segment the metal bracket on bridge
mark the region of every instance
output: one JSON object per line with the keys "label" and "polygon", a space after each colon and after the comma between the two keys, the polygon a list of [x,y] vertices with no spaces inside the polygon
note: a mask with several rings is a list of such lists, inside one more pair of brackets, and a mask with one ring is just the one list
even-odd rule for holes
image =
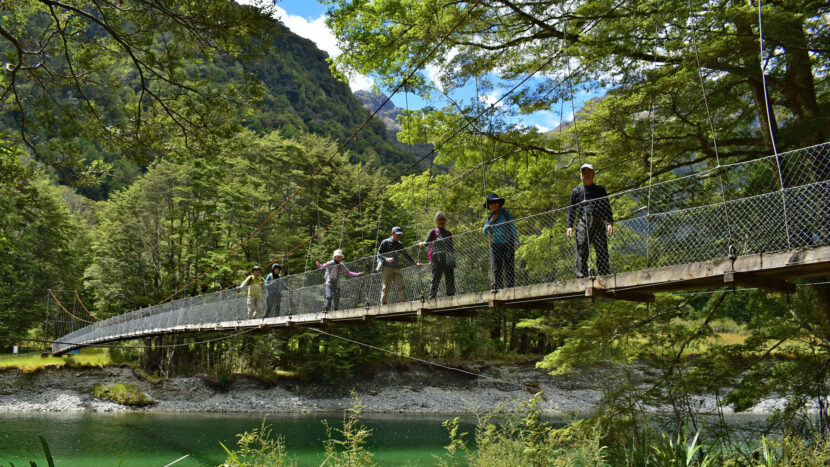
{"label": "metal bracket on bridge", "polygon": [[417,312],[417,316],[428,316],[432,315],[445,316],[468,317],[473,317],[477,316],[476,310],[465,308],[434,309],[424,308],[419,308]]}
{"label": "metal bracket on bridge", "polygon": [[653,303],[655,299],[654,295],[649,293],[636,292],[627,290],[604,289],[595,287],[587,287],[585,290],[585,297],[596,297],[620,300],[642,302]]}
{"label": "metal bracket on bridge", "polygon": [[737,285],[760,288],[766,290],[790,294],[796,292],[796,285],[785,280],[770,277],[760,276],[755,274],[743,272],[728,272],[724,274],[724,284]]}
{"label": "metal bracket on bridge", "polygon": [[400,322],[407,322],[411,323],[417,321],[417,317],[412,315],[401,315],[393,316],[385,317],[387,316],[378,315],[375,319],[379,321]]}
{"label": "metal bracket on bridge", "polygon": [[487,305],[491,308],[513,308],[531,310],[555,310],[555,306],[553,302],[539,301],[528,301],[511,303],[503,300],[490,300]]}

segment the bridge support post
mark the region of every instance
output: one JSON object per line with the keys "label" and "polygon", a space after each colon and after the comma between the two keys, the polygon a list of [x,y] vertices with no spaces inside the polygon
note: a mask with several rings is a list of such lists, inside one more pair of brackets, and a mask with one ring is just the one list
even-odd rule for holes
{"label": "bridge support post", "polygon": [[595,297],[629,301],[652,303],[655,301],[654,295],[649,293],[636,292],[628,290],[621,290],[605,289],[594,287],[587,287],[585,290],[585,297]]}

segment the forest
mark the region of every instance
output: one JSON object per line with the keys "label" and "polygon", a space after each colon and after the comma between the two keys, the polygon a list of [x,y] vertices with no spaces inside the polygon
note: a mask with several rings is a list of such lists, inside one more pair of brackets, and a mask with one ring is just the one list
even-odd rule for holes
{"label": "forest", "polygon": [[[0,24],[0,48],[5,66],[0,77],[0,347],[7,351],[20,338],[49,340],[43,326],[50,288],[68,304],[80,297],[99,320],[170,299],[222,290],[240,284],[255,263],[265,266],[279,257],[285,274],[303,273],[341,247],[350,260],[371,255],[392,226],[403,226],[407,247],[426,237],[437,209],[447,213],[452,232],[481,229],[485,193],[498,192],[518,218],[566,206],[583,161],[600,168],[597,180],[612,194],[711,168],[826,142],[830,136],[830,12],[826,2],[785,0],[763,4],[763,33],[759,32],[759,3],[580,0],[576,2],[485,0],[475,3],[422,0],[371,2],[328,0],[328,23],[345,52],[334,60],[272,18],[268,3],[245,7],[223,0],[187,2],[15,0]],[[804,408],[820,405],[819,432],[830,428],[827,401],[830,372],[830,288],[825,277],[804,282],[793,295],[751,290],[659,294],[655,305],[608,301],[560,303],[555,310],[494,310],[474,318],[421,317],[416,323],[388,323],[338,329],[337,334],[409,357],[454,362],[532,358],[551,375],[594,366],[612,367],[618,376],[603,388],[604,408],[594,418],[634,429],[643,425],[644,406],[671,406],[677,427],[693,416],[692,395],[714,393],[740,411],[773,393],[792,395],[777,421],[805,435],[813,428]],[[161,344],[205,341],[215,334],[158,337],[141,341],[148,350],[112,349],[113,355],[162,376],[206,374],[218,379],[241,372],[272,380],[280,370],[333,384],[361,377],[394,357],[372,349],[300,329],[253,334],[170,350]],[[435,104],[404,112],[396,145],[379,119],[371,119],[343,79],[351,73],[371,74],[383,89],[402,89]],[[546,132],[522,124],[522,116],[547,111],[568,123]],[[826,180],[830,166],[824,153],[807,168],[816,180]],[[435,156],[420,162],[407,147],[432,143]],[[390,187],[329,228],[335,219],[388,183]],[[452,92],[473,86],[475,97],[453,100]],[[600,95],[576,108],[575,93]],[[781,188],[799,175],[782,168]],[[752,192],[752,183],[728,189]]]}

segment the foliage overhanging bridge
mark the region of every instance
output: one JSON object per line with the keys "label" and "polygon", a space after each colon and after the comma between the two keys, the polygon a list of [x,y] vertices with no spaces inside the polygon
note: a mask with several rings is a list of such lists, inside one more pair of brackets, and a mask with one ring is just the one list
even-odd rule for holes
{"label": "foliage overhanging bridge", "polygon": [[[685,289],[701,289],[742,285],[790,293],[796,288],[791,279],[830,274],[830,142],[739,163],[722,165],[697,172],[675,173],[671,179],[608,196],[615,217],[614,234],[608,240],[611,274],[577,279],[574,264],[575,240],[565,235],[569,206],[513,220],[521,244],[515,252],[514,286],[493,291],[489,237],[477,229],[453,235],[456,294],[448,297],[445,282],[434,299],[428,299],[432,275],[428,265],[403,267],[402,272],[409,301],[402,301],[394,290],[388,305],[380,305],[381,275],[375,271],[377,255],[345,263],[350,270],[366,272],[365,276],[342,279],[339,309],[324,313],[324,274],[322,269],[284,277],[289,290],[282,293],[279,316],[248,317],[245,289],[233,289],[171,301],[102,320],[86,319],[64,310],[72,319],[51,321],[51,332],[58,337],[52,349],[56,355],[86,346],[175,333],[336,324],[364,324],[374,321],[412,321],[423,315],[472,316],[489,308],[551,309],[555,300],[599,297],[651,302],[654,293]],[[417,262],[426,263],[427,248],[416,245],[406,249]]]}

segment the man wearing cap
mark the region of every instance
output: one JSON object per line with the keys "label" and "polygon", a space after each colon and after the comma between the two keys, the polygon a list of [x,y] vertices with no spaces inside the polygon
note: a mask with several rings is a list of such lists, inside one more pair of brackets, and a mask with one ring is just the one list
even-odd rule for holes
{"label": "man wearing cap", "polygon": [[598,275],[610,275],[607,236],[613,235],[613,216],[607,193],[604,187],[594,184],[595,171],[592,165],[586,163],[581,166],[580,174],[583,184],[573,189],[570,198],[570,206],[567,222],[567,236],[572,236],[574,223],[576,220],[576,273],[578,278],[588,277],[589,242],[594,248],[596,256]]}
{"label": "man wearing cap", "polygon": [[247,302],[248,318],[250,319],[262,314],[262,306],[263,286],[264,280],[261,276],[262,270],[260,266],[254,266],[251,275],[248,276],[239,287],[240,289],[248,286],[247,295]]}
{"label": "man wearing cap", "polygon": [[378,250],[378,266],[381,270],[382,283],[381,298],[381,305],[387,304],[389,292],[389,287],[390,283],[394,282],[399,294],[401,301],[406,302],[408,299],[401,271],[401,264],[399,258],[401,254],[410,262],[415,265],[419,265],[407,252],[400,240],[403,234],[403,230],[398,226],[392,228],[390,237],[382,241]]}
{"label": "man wearing cap", "polygon": [[518,234],[511,214],[508,209],[504,207],[505,200],[494,193],[490,193],[486,198],[484,207],[489,210],[482,231],[485,235],[490,235],[491,261],[491,266],[493,277],[492,285],[493,289],[500,289],[504,286],[509,288],[514,286],[514,271],[515,251],[520,246]]}

